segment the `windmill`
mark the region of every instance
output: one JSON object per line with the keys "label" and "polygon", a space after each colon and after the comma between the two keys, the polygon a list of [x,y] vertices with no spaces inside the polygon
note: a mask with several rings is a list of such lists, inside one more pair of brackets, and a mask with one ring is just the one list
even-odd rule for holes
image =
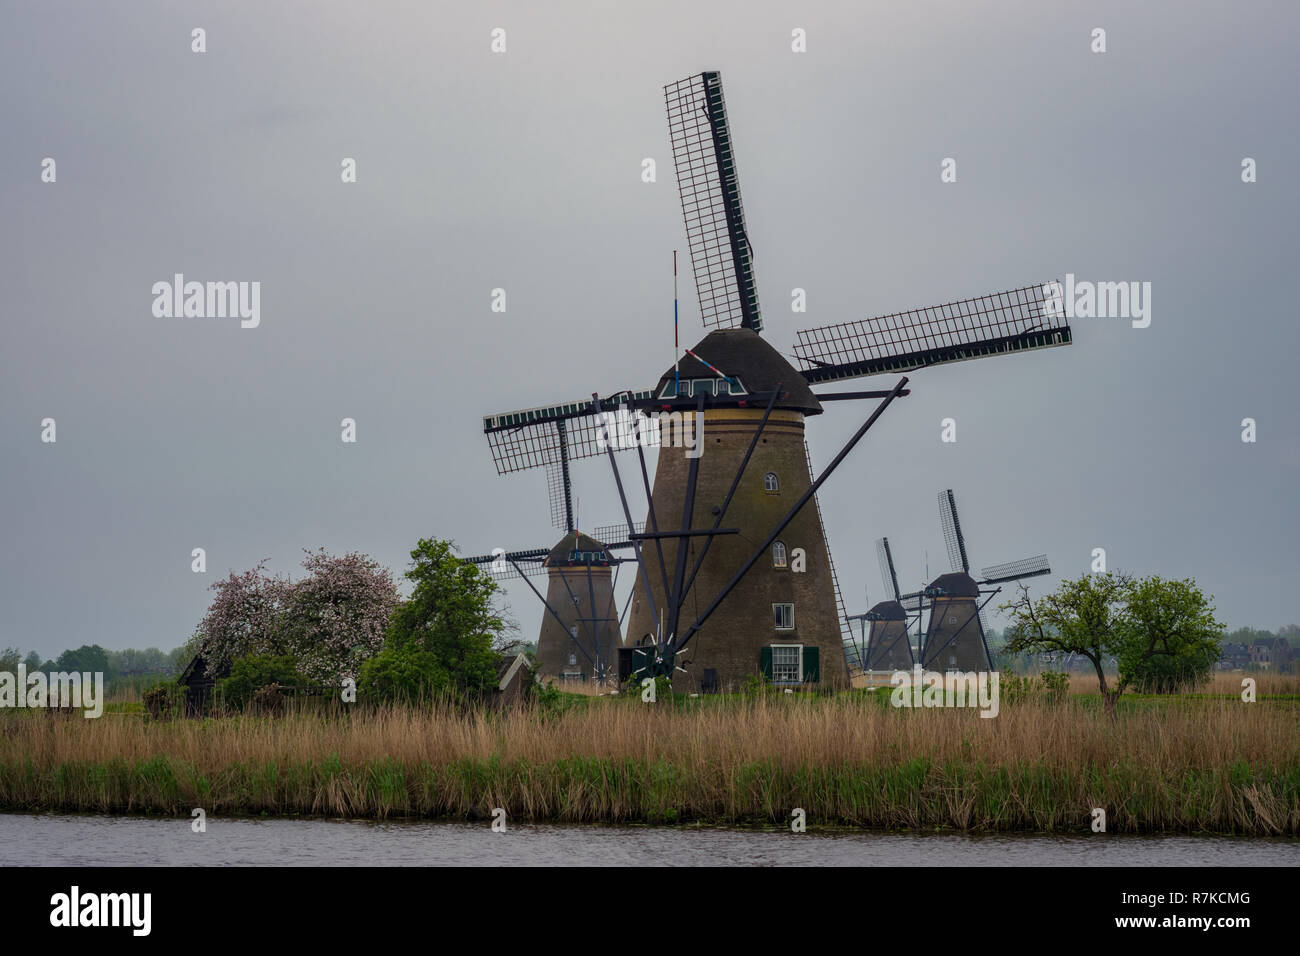
{"label": "windmill", "polygon": [[[622,646],[621,625],[614,598],[619,566],[626,560],[613,553],[630,548],[625,525],[598,526],[593,537],[577,530],[564,419],[551,423],[552,431],[541,436],[538,444],[550,453],[545,467],[551,524],[565,534],[553,547],[507,552],[503,549],[462,560],[485,568],[498,581],[523,579],[545,609],[537,642],[536,660],[538,677],[613,683],[617,670],[617,651]],[[549,578],[545,596],[529,579],[545,574]]]}
{"label": "windmill", "polygon": [[[885,390],[813,393],[816,384],[880,374],[895,374],[939,364],[1068,344],[1072,337],[1053,286],[1033,286],[934,307],[798,332],[793,353],[800,370],[760,335],[763,325],[720,74],[706,71],[665,87],[669,137],[705,338],[680,355],[649,389],[630,389],[485,417],[483,427],[499,474],[605,456],[614,475],[637,572],[620,674],[671,675],[689,691],[734,686],[760,671],[779,684],[848,685],[845,645],[852,640],[815,494],[893,401],[908,394],[905,376]],[[822,414],[825,401],[879,400],[876,407],[815,480],[803,436],[806,417]],[[645,530],[637,531],[616,453],[635,448],[646,502]],[[644,450],[659,448],[652,486]]]}
{"label": "windmill", "polygon": [[919,619],[921,600],[918,594],[901,595],[888,538],[883,537],[877,541],[877,553],[885,591],[894,597],[879,602],[863,615],[856,615],[851,619],[863,621],[863,641],[862,670],[870,674],[876,672],[892,673],[899,670],[910,670],[915,662],[910,639],[909,613],[916,613]]}
{"label": "windmill", "polygon": [[[613,594],[620,560],[613,551],[630,546],[628,542],[606,544],[576,530],[568,531],[553,548],[507,552],[503,549],[463,559],[465,563],[486,567],[497,580],[522,579],[545,608],[537,643],[536,661],[538,677],[605,683],[613,679],[617,668],[617,649],[622,645],[620,621]],[[544,574],[548,577],[547,594],[543,595],[530,578]]]}
{"label": "windmill", "polygon": [[978,581],[972,576],[953,491],[949,488],[938,495],[941,522],[952,571],[937,578],[920,593],[930,600],[928,625],[922,650],[922,666],[928,670],[990,671],[994,669],[987,645],[982,609],[1000,590],[999,584],[1051,573],[1047,555],[1039,555],[982,569]]}

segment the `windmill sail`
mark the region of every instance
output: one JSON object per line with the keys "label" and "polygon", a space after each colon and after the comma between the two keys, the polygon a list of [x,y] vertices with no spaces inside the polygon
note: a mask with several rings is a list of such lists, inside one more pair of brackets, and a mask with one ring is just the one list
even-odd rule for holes
{"label": "windmill sail", "polygon": [[969,573],[969,566],[964,539],[957,514],[954,493],[950,489],[939,493],[938,497],[940,510],[941,523],[950,561],[950,567],[953,572]]}
{"label": "windmill sail", "polygon": [[[559,465],[566,454],[569,460],[604,455],[606,442],[600,439],[605,425],[597,415],[592,399],[583,400],[519,410],[483,417],[483,427],[498,474]],[[630,402],[652,398],[652,390],[622,391],[602,400],[603,410],[624,415]],[[632,435],[612,436],[608,443],[617,451],[636,446]]]}
{"label": "windmill sail", "polygon": [[997,584],[1052,573],[1046,553],[1035,556],[981,569],[981,584]]}
{"label": "windmill sail", "polygon": [[894,600],[902,602],[902,597],[898,583],[891,552],[887,538],[882,537],[877,543],[878,560],[886,593],[892,595]]}
{"label": "windmill sail", "polygon": [[489,554],[473,556],[462,559],[463,563],[479,565],[496,580],[512,580],[527,576],[539,575],[547,571],[543,563],[549,553],[549,549],[530,549],[512,552],[499,551]]}
{"label": "windmill sail", "polygon": [[812,384],[886,373],[900,373],[929,366],[1021,351],[1071,344],[1071,331],[1056,293],[1059,284],[1047,283],[930,307],[796,332],[795,355],[804,365],[800,372]]}
{"label": "windmill sail", "polygon": [[744,327],[761,332],[762,324],[755,285],[753,266],[719,72],[704,72],[665,87],[670,141],[703,325],[708,329]]}

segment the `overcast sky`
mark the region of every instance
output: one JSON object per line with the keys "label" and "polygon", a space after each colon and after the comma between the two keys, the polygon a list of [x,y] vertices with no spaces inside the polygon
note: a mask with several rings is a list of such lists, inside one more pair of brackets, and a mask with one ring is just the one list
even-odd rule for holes
{"label": "overcast sky", "polygon": [[[542,472],[496,477],[481,429],[481,415],[652,383],[672,361],[672,250],[680,249],[683,345],[702,337],[668,147],[662,85],[708,69],[722,72],[768,340],[789,354],[797,330],[1062,278],[1152,283],[1151,326],[1136,330],[1127,319],[1074,319],[1074,346],[924,370],[829,482],[820,500],[850,612],[883,598],[873,540],[889,535],[907,588],[948,569],[934,496],[953,487],[975,567],[1047,551],[1057,576],[1035,580],[1036,591],[1088,569],[1093,548],[1105,548],[1110,568],[1197,579],[1229,625],[1274,628],[1294,621],[1300,479],[1295,282],[1300,205],[1295,3],[850,3],[119,3],[111,5],[0,2],[0,309],[0,642],[50,655],[79,644],[176,647],[195,630],[216,579],[269,557],[271,569],[296,573],[304,548],[365,551],[400,573],[418,537],[450,537],[467,553],[553,545]],[[244,330],[237,319],[155,318],[151,287],[178,272],[190,280],[261,282],[261,325]],[[574,468],[584,528],[619,517],[609,468],[597,460]],[[871,409],[840,402],[808,424],[814,465],[825,465]],[[527,636],[536,634],[541,606],[516,582],[508,599]],[[340,182],[342,158],[357,159],[358,183]],[[793,288],[807,289],[807,314],[790,312]],[[657,183],[640,181],[644,157],[658,160]],[[342,418],[357,420],[357,443],[340,441]],[[957,442],[939,441],[944,417],[957,419]],[[192,28],[206,29],[207,53],[191,53]],[[195,547],[207,549],[207,574],[190,572]],[[957,160],[957,182],[940,183],[943,158]],[[1258,182],[1242,183],[1242,158],[1257,160]],[[492,28],[506,29],[506,53],[490,52]],[[806,29],[807,53],[791,52],[792,29]],[[507,289],[507,312],[489,310],[495,287]],[[56,419],[57,442],[41,442],[42,419]],[[56,160],[57,182],[41,182],[43,158]],[[1245,417],[1257,420],[1258,441],[1240,440]],[[1105,28],[1107,53],[1090,51],[1095,27]]]}

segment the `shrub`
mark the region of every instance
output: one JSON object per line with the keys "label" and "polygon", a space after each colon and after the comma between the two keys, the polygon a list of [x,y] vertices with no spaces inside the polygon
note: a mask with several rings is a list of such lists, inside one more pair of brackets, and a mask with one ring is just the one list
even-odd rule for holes
{"label": "shrub", "polygon": [[158,682],[142,694],[144,708],[150,718],[159,720],[172,718],[181,715],[183,711],[185,690],[173,681]]}
{"label": "shrub", "polygon": [[1064,698],[1069,691],[1070,675],[1065,672],[1048,672],[1040,673],[1040,680],[1044,690],[1049,698],[1058,700]]}
{"label": "shrub", "polygon": [[288,656],[264,655],[251,655],[235,661],[232,666],[230,676],[217,682],[217,690],[220,700],[229,708],[242,709],[252,702],[256,693],[267,685],[294,686],[304,682],[296,667],[294,659]]}
{"label": "shrub", "polygon": [[362,665],[358,686],[359,699],[378,703],[422,701],[444,694],[451,690],[453,683],[450,675],[435,654],[413,645],[399,647],[389,646]]}

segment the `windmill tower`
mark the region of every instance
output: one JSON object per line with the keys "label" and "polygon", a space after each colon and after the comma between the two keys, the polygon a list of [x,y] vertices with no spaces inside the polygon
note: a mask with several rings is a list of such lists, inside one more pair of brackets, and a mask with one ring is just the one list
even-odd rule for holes
{"label": "windmill tower", "polygon": [[[614,597],[615,579],[620,560],[613,552],[631,547],[629,540],[608,545],[575,529],[571,484],[567,456],[547,467],[548,493],[552,523],[568,530],[552,548],[512,552],[501,550],[464,559],[468,563],[486,567],[497,580],[523,579],[544,606],[536,653],[537,675],[542,679],[612,682],[617,672],[618,649],[622,644],[620,621]],[[547,589],[544,597],[529,578],[547,575]]]}
{"label": "windmill tower", "polygon": [[883,537],[877,541],[878,558],[885,589],[893,598],[878,602],[866,614],[858,616],[865,628],[869,626],[869,632],[864,641],[865,649],[863,668],[866,673],[889,675],[898,670],[910,670],[914,663],[909,630],[909,611],[919,612],[921,606],[917,595],[901,595],[888,539]]}
{"label": "windmill tower", "polygon": [[[675,690],[726,689],[760,672],[779,684],[847,686],[846,648],[852,640],[815,494],[890,404],[907,393],[905,376],[887,391],[813,392],[813,385],[1071,343],[1057,284],[1033,286],[948,304],[798,332],[793,352],[803,368],[798,370],[760,335],[763,327],[720,76],[708,71],[665,87],[670,139],[700,309],[708,334],[648,387],[485,417],[484,428],[498,473],[568,464],[583,457],[607,457],[616,482],[638,575],[628,624],[629,646],[620,655],[636,675],[672,675]],[[815,479],[805,444],[805,422],[828,402],[879,399],[879,404]],[[638,531],[627,496],[616,453],[635,447],[646,501],[645,531]],[[645,451],[659,449],[652,488]]]}
{"label": "windmill tower", "polygon": [[1001,589],[994,586],[1002,583],[1051,573],[1047,555],[1040,555],[983,569],[979,581],[970,575],[968,556],[953,493],[950,489],[939,493],[940,516],[952,571],[935,579],[922,593],[930,601],[928,622],[920,661],[926,670],[947,671],[990,671],[994,669],[988,650],[982,609]]}
{"label": "windmill tower", "polygon": [[[634,594],[627,632],[634,639],[656,632],[649,604],[679,610],[666,626],[667,633],[679,632],[683,615],[698,611],[727,584],[753,548],[752,532],[771,529],[813,483],[805,451],[804,418],[822,413],[821,404],[793,367],[750,326],[711,331],[677,367],[666,370],[655,391],[660,397],[712,397],[706,409],[683,412],[700,441],[699,457],[687,457],[695,449],[661,446],[647,520],[662,529],[707,527],[738,474],[740,479],[727,512],[727,523],[744,531],[714,539],[685,538],[643,551],[651,592]],[[760,669],[776,683],[848,684],[841,606],[828,548],[815,506],[798,512],[769,547],[769,554],[738,581],[719,608],[708,632],[681,659],[674,689],[736,689]],[[757,432],[765,411],[750,407],[749,393],[778,391],[760,436]],[[678,580],[678,570],[691,572],[690,587]],[[740,463],[752,447],[746,469]]]}
{"label": "windmill tower", "polygon": [[588,680],[605,681],[617,668],[617,651],[622,642],[613,588],[613,573],[616,560],[605,544],[575,530],[566,535],[551,551],[543,562],[548,576],[547,607],[557,609],[559,613],[544,615],[537,645],[538,673],[544,677],[555,676],[562,680]]}

